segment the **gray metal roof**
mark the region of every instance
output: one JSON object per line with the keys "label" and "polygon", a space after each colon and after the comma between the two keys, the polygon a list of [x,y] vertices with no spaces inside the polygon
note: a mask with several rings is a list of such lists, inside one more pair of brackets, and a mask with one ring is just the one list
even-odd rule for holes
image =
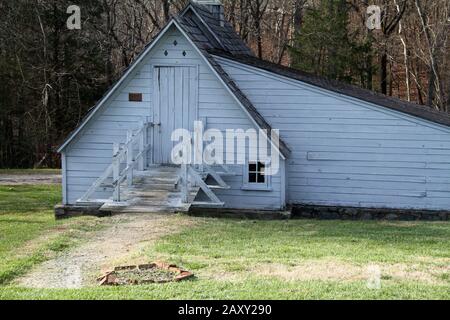
{"label": "gray metal roof", "polygon": [[[222,67],[214,58],[213,56],[206,52],[205,56],[216,71],[221,77],[232,92],[245,108],[261,129],[267,130],[269,137],[267,138],[271,139],[271,135],[276,134],[272,130],[271,126],[265,119],[257,110],[252,103]],[[290,154],[290,150],[286,143],[278,136],[279,145],[277,146],[282,154],[286,157]]]}
{"label": "gray metal roof", "polygon": [[206,6],[193,2],[192,2],[180,13],[179,18],[190,18],[194,15],[202,22],[203,26],[199,26],[205,38],[209,39],[213,38],[214,40],[207,43],[203,42],[203,45],[209,47],[209,49],[219,49],[232,54],[254,55],[251,50],[236,32],[229,22],[223,20],[221,21],[214,16],[207,8]]}
{"label": "gray metal roof", "polygon": [[446,126],[450,126],[450,114],[445,112],[435,110],[429,107],[420,105],[402,100],[394,97],[388,96],[352,85],[323,77],[317,76],[295,69],[283,66],[259,59],[253,56],[241,55],[232,55],[223,51],[212,50],[208,53],[232,60],[246,65],[264,70],[322,88],[331,91],[368,102],[397,111],[404,113]]}
{"label": "gray metal roof", "polygon": [[430,121],[450,127],[450,114],[424,106],[413,103],[341,82],[314,75],[295,69],[286,67],[263,60],[257,58],[240,38],[230,25],[227,22],[225,27],[221,27],[216,18],[210,13],[206,7],[195,3],[191,3],[192,9],[202,16],[205,23],[209,25],[213,31],[227,46],[216,45],[212,41],[207,45],[203,46],[209,53],[226,58],[248,65],[313,85],[328,90],[372,103],[394,110],[418,117]]}

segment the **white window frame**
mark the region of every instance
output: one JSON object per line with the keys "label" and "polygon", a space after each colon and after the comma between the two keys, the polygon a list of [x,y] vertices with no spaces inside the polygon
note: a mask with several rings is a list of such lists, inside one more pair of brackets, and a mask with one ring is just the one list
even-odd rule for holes
{"label": "white window frame", "polygon": [[[265,178],[265,182],[263,183],[256,183],[258,182],[253,183],[249,182],[249,169],[250,163],[254,163],[255,161],[246,161],[246,163],[243,168],[243,184],[241,189],[243,190],[256,191],[272,191],[272,180],[270,175],[266,175]],[[256,162],[260,162],[264,164],[266,169],[270,164],[270,160],[265,160],[267,161],[256,161]]]}

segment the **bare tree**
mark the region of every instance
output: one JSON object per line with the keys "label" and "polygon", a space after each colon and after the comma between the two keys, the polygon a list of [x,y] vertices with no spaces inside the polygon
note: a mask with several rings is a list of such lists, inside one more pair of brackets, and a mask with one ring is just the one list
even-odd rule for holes
{"label": "bare tree", "polygon": [[252,18],[254,32],[256,36],[257,48],[257,56],[262,59],[263,56],[262,29],[263,18],[269,3],[267,0],[253,0],[249,1],[249,5],[250,11]]}
{"label": "bare tree", "polygon": [[[445,22],[444,18],[448,18],[450,4],[445,5],[441,2],[437,7],[435,2],[434,6],[425,11],[421,0],[415,0],[415,4],[425,40],[425,46],[429,61],[428,91],[427,104],[438,109],[445,108],[446,103],[442,95],[440,73],[437,61],[445,48],[448,37],[449,28],[448,28],[449,24]],[[432,21],[431,17],[434,13],[439,20],[439,11],[444,13],[441,23],[437,23]]]}
{"label": "bare tree", "polygon": [[[401,19],[399,22],[398,35],[403,47],[404,64],[405,70],[405,80],[406,90],[407,100],[411,102],[411,96],[410,79],[409,60],[409,56],[408,49],[405,36],[404,37],[403,26]],[[401,9],[401,8],[397,1],[398,0],[394,0],[397,10],[397,11],[400,15]]]}
{"label": "bare tree", "polygon": [[388,93],[387,86],[388,88],[388,55],[387,42],[392,33],[396,30],[402,18],[407,6],[407,1],[405,0],[401,1],[398,5],[396,4],[393,10],[389,4],[389,0],[383,0],[383,6],[382,23],[381,28],[383,37],[382,38],[381,50],[380,65],[381,72],[380,73],[380,83],[381,91],[384,95]]}

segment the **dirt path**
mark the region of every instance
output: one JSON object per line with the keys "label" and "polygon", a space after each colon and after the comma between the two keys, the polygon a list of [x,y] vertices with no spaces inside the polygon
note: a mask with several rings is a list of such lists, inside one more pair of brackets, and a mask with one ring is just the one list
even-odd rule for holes
{"label": "dirt path", "polygon": [[36,267],[29,273],[15,282],[19,285],[27,287],[40,288],[78,288],[90,285],[95,285],[96,279],[102,272],[118,264],[124,264],[147,263],[151,257],[147,257],[143,253],[144,248],[162,236],[180,231],[181,229],[194,223],[192,219],[186,216],[182,216],[163,214],[127,214],[105,218],[106,229],[89,234],[89,239],[80,245]]}
{"label": "dirt path", "polygon": [[0,174],[0,185],[26,185],[49,184],[56,184],[61,183],[61,175],[57,174]]}

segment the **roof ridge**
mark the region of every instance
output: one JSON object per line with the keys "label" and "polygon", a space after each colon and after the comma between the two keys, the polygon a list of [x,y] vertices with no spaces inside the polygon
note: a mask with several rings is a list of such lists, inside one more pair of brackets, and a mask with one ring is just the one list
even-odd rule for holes
{"label": "roof ridge", "polygon": [[[219,37],[217,35],[211,28],[204,20],[202,17],[196,10],[201,10],[205,13],[209,15],[212,20],[214,18],[212,14],[202,6],[194,2],[190,1],[190,2],[187,7],[188,10],[190,6],[197,17],[202,23],[206,28],[210,34],[211,34],[221,47],[225,50],[226,48]],[[177,17],[182,17],[186,14],[187,10],[183,10]]]}
{"label": "roof ridge", "polygon": [[223,50],[231,53],[232,54],[237,54],[254,55],[252,51],[248,46],[236,32],[231,24],[224,18],[224,24],[222,27],[216,18],[204,5],[190,1],[183,10],[181,10],[178,16],[179,17],[183,18],[190,9],[191,9],[207,30],[215,39]]}

